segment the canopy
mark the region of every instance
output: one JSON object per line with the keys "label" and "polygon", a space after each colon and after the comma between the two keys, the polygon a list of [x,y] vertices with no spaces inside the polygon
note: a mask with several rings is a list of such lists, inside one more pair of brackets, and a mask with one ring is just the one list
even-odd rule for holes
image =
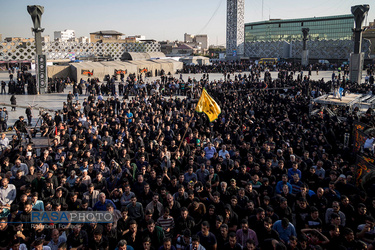
{"label": "canopy", "polygon": [[165,56],[165,54],[161,52],[125,52],[122,56],[122,60],[130,60],[134,61],[141,60],[155,59],[160,58],[164,58]]}
{"label": "canopy", "polygon": [[184,63],[184,64],[205,65],[209,65],[210,63],[209,59],[208,57],[198,56],[188,56],[186,57],[180,58],[180,61]]}
{"label": "canopy", "polygon": [[159,76],[162,70],[164,70],[165,74],[169,73],[174,74],[178,70],[182,70],[183,64],[172,59],[155,59],[153,60],[122,61],[112,61],[92,62],[88,62],[72,63],[70,67],[71,76],[73,80],[78,81],[82,78],[82,79],[86,80],[93,77],[103,80],[106,75],[118,75],[122,73],[126,76],[134,73],[138,75],[141,74],[147,75],[149,77]]}

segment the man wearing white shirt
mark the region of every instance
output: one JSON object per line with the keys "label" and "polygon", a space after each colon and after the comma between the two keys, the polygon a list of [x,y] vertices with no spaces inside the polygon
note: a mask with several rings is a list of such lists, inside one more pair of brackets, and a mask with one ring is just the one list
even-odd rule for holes
{"label": "man wearing white shirt", "polygon": [[366,140],[364,144],[364,149],[367,149],[371,151],[372,153],[374,150],[374,143],[375,139],[373,135],[372,135],[368,138],[366,138]]}
{"label": "man wearing white shirt", "polygon": [[8,147],[9,145],[9,139],[7,138],[6,137],[5,133],[2,133],[1,136],[0,141],[0,145],[1,149],[4,149]]}
{"label": "man wearing white shirt", "polygon": [[208,146],[204,148],[205,154],[206,152],[206,157],[207,159],[211,159],[213,156],[215,152],[216,154],[216,150],[213,146],[212,143],[208,143]]}
{"label": "man wearing white shirt", "polygon": [[228,155],[229,153],[226,149],[226,145],[222,145],[222,148],[219,152],[219,158],[221,156],[224,160],[227,153]]}
{"label": "man wearing white shirt", "polygon": [[15,177],[16,177],[17,172],[18,170],[22,170],[23,174],[24,175],[26,176],[29,172],[28,167],[25,163],[21,163],[21,162],[18,158],[15,162],[15,165],[11,168],[12,176]]}
{"label": "man wearing white shirt", "polygon": [[16,188],[13,184],[9,184],[9,182],[8,178],[4,178],[2,181],[2,186],[0,189],[0,205],[10,208],[11,203],[12,204],[16,197]]}
{"label": "man wearing white shirt", "polygon": [[57,250],[59,245],[67,241],[66,237],[64,232],[60,237],[59,230],[57,229],[53,229],[52,231],[51,238],[52,238],[50,242],[49,242],[47,246],[48,246],[52,249],[50,250]]}

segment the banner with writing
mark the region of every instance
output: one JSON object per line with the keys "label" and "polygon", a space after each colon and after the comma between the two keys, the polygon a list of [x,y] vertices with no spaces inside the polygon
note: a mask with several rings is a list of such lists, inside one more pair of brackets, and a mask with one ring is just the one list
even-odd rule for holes
{"label": "banner with writing", "polygon": [[127,70],[115,69],[114,72],[115,75],[125,74],[123,75],[127,74]]}
{"label": "banner with writing", "polygon": [[357,160],[356,165],[357,166],[356,173],[356,182],[357,186],[361,185],[362,186],[366,184],[365,182],[368,178],[367,179],[367,175],[371,174],[375,169],[375,166],[368,161],[371,161],[371,158],[366,157],[366,158],[361,156],[357,156]]}
{"label": "banner with writing", "polygon": [[94,70],[90,71],[91,70],[81,70],[81,74],[84,75],[92,76],[94,72]]}
{"label": "banner with writing", "polygon": [[367,136],[366,135],[363,131],[367,128],[367,125],[363,123],[356,121],[355,121],[353,125],[353,133],[352,131],[353,139],[353,144],[354,144],[353,148],[353,152],[359,152],[361,148],[364,144],[366,140]]}

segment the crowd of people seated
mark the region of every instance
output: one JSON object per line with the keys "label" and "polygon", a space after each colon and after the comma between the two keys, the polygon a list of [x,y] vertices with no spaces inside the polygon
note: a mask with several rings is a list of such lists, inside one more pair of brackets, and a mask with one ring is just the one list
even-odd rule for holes
{"label": "crowd of people seated", "polygon": [[[96,79],[89,83],[94,85],[81,105],[75,105],[73,93],[69,93],[61,111],[45,117],[47,123],[55,126],[51,146],[42,150],[36,150],[33,144],[13,144],[1,138],[0,143],[13,147],[1,154],[0,223],[0,249],[240,249],[373,249],[375,234],[375,185],[358,186],[356,180],[356,155],[353,151],[352,142],[345,144],[345,133],[351,133],[354,121],[360,121],[370,126],[374,125],[374,114],[370,111],[364,114],[343,107],[336,112],[346,120],[341,121],[325,112],[310,116],[309,109],[311,98],[331,91],[330,83],[323,80],[311,81],[308,74],[299,76],[286,69],[281,69],[276,79],[262,77],[255,64],[250,71],[227,75],[222,81],[210,80],[208,74],[200,80],[191,78],[187,81],[199,94],[203,86],[222,109],[218,119],[210,123],[204,114],[194,112],[195,104],[192,98],[162,97],[161,81],[152,82],[136,90],[131,100],[104,96],[101,91],[96,91]],[[66,226],[31,223],[31,211],[110,211],[115,221],[106,224],[96,223],[73,224]],[[373,85],[352,83],[340,74],[334,77],[351,92],[368,93],[375,90]],[[166,85],[181,85],[182,79],[168,78]],[[136,80],[126,79],[125,85],[138,84]],[[373,157],[373,152],[366,151],[367,157]],[[316,103],[311,108],[319,108]]]}

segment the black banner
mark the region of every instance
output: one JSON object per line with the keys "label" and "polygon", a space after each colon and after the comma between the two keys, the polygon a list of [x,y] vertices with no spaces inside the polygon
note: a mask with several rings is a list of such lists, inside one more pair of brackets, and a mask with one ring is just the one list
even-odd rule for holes
{"label": "black banner", "polygon": [[47,78],[46,57],[46,55],[37,55],[37,64],[36,68],[37,72],[37,83],[39,86],[39,93],[41,94],[45,93],[46,84]]}
{"label": "black banner", "polygon": [[357,186],[360,186],[361,184],[362,188],[370,178],[371,177],[373,172],[374,174],[375,166],[369,162],[374,162],[374,160],[370,158],[359,156],[357,156],[357,160],[356,165],[357,165],[356,174],[356,182]]}
{"label": "black banner", "polygon": [[366,135],[363,131],[367,128],[367,125],[363,123],[356,121],[355,121],[353,125],[353,134],[352,132],[353,138],[353,144],[354,142],[353,148],[353,152],[359,152],[361,148],[364,144],[366,140],[367,136]]}

